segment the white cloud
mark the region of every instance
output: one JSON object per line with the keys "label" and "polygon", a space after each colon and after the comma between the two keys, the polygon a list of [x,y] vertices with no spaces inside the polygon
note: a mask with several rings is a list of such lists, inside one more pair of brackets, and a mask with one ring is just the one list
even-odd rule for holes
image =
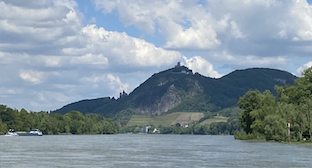
{"label": "white cloud", "polygon": [[213,65],[209,62],[203,58],[199,56],[193,56],[195,57],[188,58],[184,57],[185,65],[191,69],[195,72],[197,72],[203,75],[214,78],[219,78],[223,76],[223,75],[218,73],[218,72],[213,69]]}
{"label": "white cloud", "polygon": [[294,23],[295,22],[291,23],[296,25],[288,25],[291,26],[296,26],[297,35],[300,40],[307,40],[311,41],[312,39],[312,6],[308,4],[308,2],[304,0],[296,0],[295,3],[295,4],[291,10],[291,14],[292,18],[298,20]]}
{"label": "white cloud", "polygon": [[[88,40],[88,44],[84,51],[76,51],[82,53],[90,50],[95,53],[105,53],[105,55],[109,60],[110,62],[114,62],[120,64],[133,66],[140,67],[155,66],[160,67],[160,66],[173,64],[182,58],[182,54],[178,52],[174,51],[168,51],[161,48],[157,47],[153,44],[141,39],[135,38],[129,36],[125,33],[121,33],[117,32],[107,31],[102,27],[98,28],[94,25],[88,25],[82,29],[82,32],[86,34],[89,38]],[[64,49],[64,53],[68,53],[76,49]]]}
{"label": "white cloud", "polygon": [[118,76],[115,76],[111,74],[108,74],[107,77],[109,81],[109,84],[110,88],[115,90],[117,94],[121,92],[122,91],[127,91],[129,87],[130,86],[126,83],[122,83],[119,78]]}
{"label": "white cloud", "polygon": [[[207,0],[207,5],[197,4],[198,0],[188,1],[175,0],[145,1],[130,0],[126,1],[102,0],[95,0],[94,3],[98,9],[102,9],[105,14],[110,13],[115,9],[118,13],[121,21],[127,25],[133,25],[140,29],[150,33],[160,33],[166,40],[164,47],[177,50],[187,51],[201,50],[216,51],[225,50],[239,56],[250,55],[270,57],[278,57],[281,55],[295,55],[299,52],[296,47],[302,45],[301,41],[312,41],[312,6],[307,3],[306,0],[291,0],[287,1],[265,0],[256,0],[252,1],[248,0],[225,0],[221,1],[211,0]],[[311,53],[304,52],[304,57]],[[305,48],[311,45],[305,44]]]}
{"label": "white cloud", "polygon": [[100,65],[104,66],[108,65],[108,61],[109,62],[107,58],[102,55],[104,54],[94,55],[90,53],[82,56],[77,57],[73,57],[70,61],[71,64],[87,64]]}
{"label": "white cloud", "polygon": [[119,77],[109,73],[110,74],[94,75],[90,76],[81,78],[80,81],[86,85],[91,85],[95,88],[98,88],[99,86],[108,85],[110,89],[114,91],[114,94],[113,94],[109,96],[113,96],[118,97],[119,93],[123,91],[125,91],[127,92],[129,88],[129,84],[121,82],[120,78]]}
{"label": "white cloud", "polygon": [[284,29],[283,29],[278,33],[281,38],[283,39],[287,39],[287,31]]}
{"label": "white cloud", "polygon": [[217,21],[210,17],[202,6],[196,5],[196,1],[180,1],[174,0],[168,1],[164,0],[156,1],[138,1],[134,0],[122,1],[116,1],[110,0],[106,1],[100,0],[94,0],[95,4],[98,9],[102,9],[104,13],[110,13],[115,9],[119,12],[120,20],[126,25],[133,25],[149,33],[154,33],[158,26],[161,34],[165,35],[167,41],[164,47],[174,49],[205,49],[203,50],[214,48],[220,44],[220,42],[217,38],[216,30],[218,19]]}
{"label": "white cloud", "polygon": [[20,77],[24,80],[28,82],[30,82],[34,84],[38,84],[43,82],[43,78],[44,76],[42,72],[40,72],[32,70],[22,70],[20,73]]}
{"label": "white cloud", "polygon": [[22,89],[16,88],[11,88],[7,87],[9,88],[1,87],[0,88],[0,96],[3,95],[11,95],[18,94],[22,93]]}
{"label": "white cloud", "polygon": [[178,49],[200,49],[205,50],[212,49],[216,47],[222,43],[217,39],[217,35],[216,32],[210,24],[210,23],[204,20],[199,20],[201,21],[194,21],[193,26],[189,28],[185,29],[180,25],[176,23],[170,23],[169,21],[169,25],[165,25],[167,26],[167,28],[163,28],[162,31],[164,30],[171,33],[165,33],[168,34],[166,43],[163,48]]}
{"label": "white cloud", "polygon": [[[57,41],[67,37],[66,35],[69,35],[70,31],[76,31],[80,26],[80,20],[79,15],[82,15],[76,11],[77,4],[73,1],[62,1],[56,0],[54,1],[49,1],[38,3],[36,7],[23,7],[23,2],[13,1],[1,1],[0,4],[1,11],[0,14],[0,30],[3,38],[8,42],[13,45],[22,45],[23,43],[40,45],[40,43],[51,42],[57,43]],[[30,4],[36,1],[29,1]]]}
{"label": "white cloud", "polygon": [[307,63],[297,69],[297,75],[301,76],[302,72],[307,69],[311,67],[312,67],[312,61],[311,61]]}
{"label": "white cloud", "polygon": [[231,26],[231,33],[234,38],[244,38],[247,36],[243,35],[243,34],[238,27],[235,21],[232,21],[230,22]]}
{"label": "white cloud", "polygon": [[268,67],[281,68],[288,64],[289,60],[290,59],[284,56],[272,57],[264,57],[252,55],[235,55],[224,51],[222,52],[216,52],[212,54],[211,53],[211,58],[220,62],[222,62],[227,65],[230,66],[235,69],[239,67],[243,68],[254,67]]}

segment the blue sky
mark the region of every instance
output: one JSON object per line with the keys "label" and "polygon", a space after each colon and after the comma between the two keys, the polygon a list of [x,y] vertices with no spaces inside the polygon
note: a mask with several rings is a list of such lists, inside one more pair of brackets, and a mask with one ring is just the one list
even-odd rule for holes
{"label": "blue sky", "polygon": [[211,0],[170,0],[148,1],[129,0],[125,1],[105,0],[48,0],[39,2],[35,0],[21,1],[0,0],[0,67],[0,104],[4,104],[17,109],[23,108],[36,111],[57,109],[69,103],[83,99],[87,99],[110,96],[117,96],[122,91],[130,92],[154,73],[173,67],[179,61],[194,71],[213,78],[219,78],[237,69],[259,67],[272,68],[284,70],[299,76],[301,71],[312,65],[312,11],[311,0],[291,0],[287,1],[265,0],[225,0],[221,1]]}

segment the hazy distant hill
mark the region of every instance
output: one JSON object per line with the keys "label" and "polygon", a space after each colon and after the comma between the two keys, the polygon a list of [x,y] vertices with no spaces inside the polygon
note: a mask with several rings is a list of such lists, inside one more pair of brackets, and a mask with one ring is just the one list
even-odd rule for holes
{"label": "hazy distant hill", "polygon": [[139,114],[158,115],[167,112],[182,112],[184,111],[193,112],[216,111],[228,107],[235,106],[240,96],[250,89],[257,89],[261,91],[268,89],[275,94],[274,85],[293,84],[296,77],[289,72],[274,69],[260,68],[253,68],[242,70],[237,70],[218,79],[211,78],[203,76],[198,73],[193,74],[191,70],[184,66],[175,66],[175,67],[155,74],[135,89],[130,94],[116,100],[107,97],[98,99],[84,100],[67,105],[55,111],[63,114],[73,110],[77,110],[83,113],[101,113],[108,117],[113,117],[117,114],[120,119],[125,115]]}

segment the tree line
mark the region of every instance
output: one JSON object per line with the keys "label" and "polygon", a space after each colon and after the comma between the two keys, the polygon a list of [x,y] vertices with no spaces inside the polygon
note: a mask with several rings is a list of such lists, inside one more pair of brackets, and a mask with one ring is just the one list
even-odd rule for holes
{"label": "tree line", "polygon": [[295,85],[275,86],[276,96],[274,96],[271,92],[267,90],[261,93],[257,90],[250,90],[238,100],[238,105],[243,111],[241,115],[240,120],[243,131],[236,131],[234,135],[235,139],[262,139],[280,141],[287,141],[288,137],[288,127],[287,125],[289,119],[290,123],[290,137],[292,141],[311,140],[312,116],[312,67],[303,71],[302,76],[295,80]]}
{"label": "tree line", "polygon": [[44,111],[38,112],[28,112],[24,109],[19,110],[10,108],[4,105],[0,105],[0,132],[4,133],[11,129],[18,131],[29,131],[36,128],[43,132],[43,134],[114,134],[119,132],[119,126],[110,119],[104,117],[103,115],[91,113],[83,115],[80,111],[72,111],[67,113],[63,115],[58,113],[49,113]]}

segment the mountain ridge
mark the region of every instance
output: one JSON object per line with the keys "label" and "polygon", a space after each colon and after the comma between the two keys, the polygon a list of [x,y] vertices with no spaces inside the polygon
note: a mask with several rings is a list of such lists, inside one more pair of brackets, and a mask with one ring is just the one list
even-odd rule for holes
{"label": "mountain ridge", "polygon": [[[229,107],[235,106],[239,98],[247,91],[253,89],[257,89],[261,91],[268,90],[274,93],[274,85],[294,84],[295,76],[288,72],[280,70],[267,68],[251,68],[240,70],[236,70],[220,78],[212,78],[204,76],[196,72],[196,73],[184,66],[177,65],[174,67],[154,74],[138,86],[129,94],[117,99],[107,97],[95,99],[83,100],[69,104],[54,111],[63,114],[72,110],[76,110],[85,113],[100,113],[107,117],[118,119],[134,114],[155,115],[159,115],[170,112],[196,111],[200,112],[211,111],[215,111]],[[127,120],[129,116],[124,119]]]}

